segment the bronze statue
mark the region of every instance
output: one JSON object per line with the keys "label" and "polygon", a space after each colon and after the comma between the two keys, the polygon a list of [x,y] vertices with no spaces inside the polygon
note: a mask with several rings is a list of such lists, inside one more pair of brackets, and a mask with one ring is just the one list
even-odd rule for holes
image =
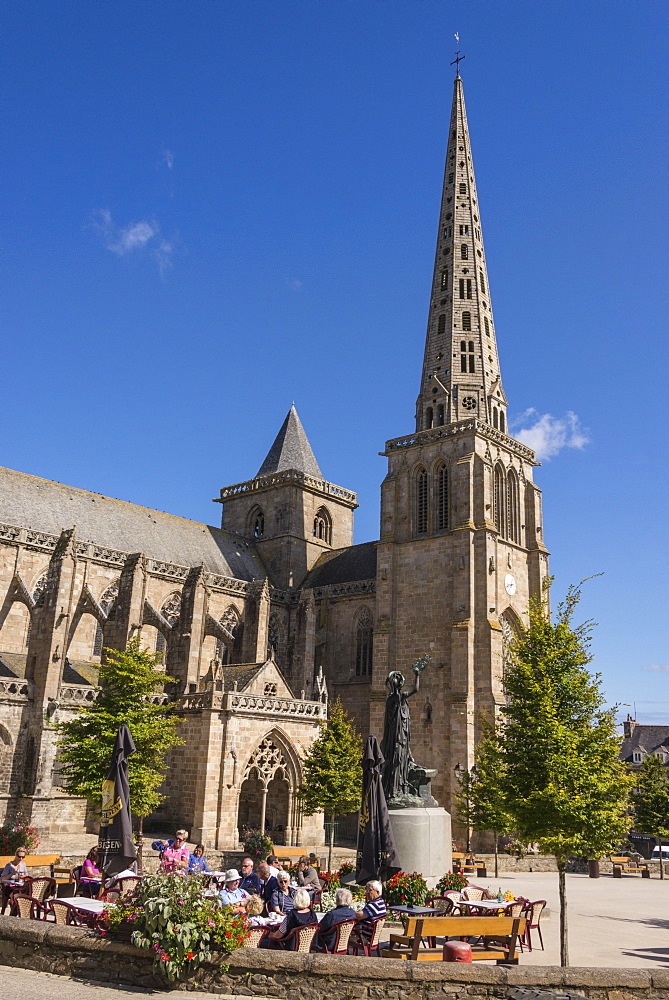
{"label": "bronze statue", "polygon": [[415,771],[425,771],[416,767],[411,752],[411,729],[408,699],[419,690],[420,674],[430,660],[431,656],[427,655],[413,662],[412,669],[415,678],[413,686],[404,692],[405,677],[400,671],[390,671],[386,681],[388,693],[385,710],[384,729],[381,751],[385,759],[382,778],[384,791],[388,802],[399,801],[406,797],[414,798],[419,796],[419,784],[424,784],[424,780],[417,784]]}

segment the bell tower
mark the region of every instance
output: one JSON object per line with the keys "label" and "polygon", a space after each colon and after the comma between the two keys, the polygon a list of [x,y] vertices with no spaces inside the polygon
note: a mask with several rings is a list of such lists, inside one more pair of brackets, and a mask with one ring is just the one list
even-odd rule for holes
{"label": "bell tower", "polygon": [[380,540],[377,551],[377,621],[375,627],[371,732],[382,732],[384,680],[389,670],[406,670],[417,657],[429,654],[432,658],[412,707],[412,744],[416,760],[431,760],[438,773],[432,788],[441,804],[452,809],[456,783],[455,767],[471,768],[481,713],[493,714],[503,700],[502,676],[505,644],[525,617],[530,596],[540,594],[548,569],[544,543],[540,492],[533,482],[534,452],[508,434],[507,401],[502,385],[479,206],[462,82],[459,73],[455,77],[420,389],[417,400],[415,433],[385,442],[388,471],[382,487]]}

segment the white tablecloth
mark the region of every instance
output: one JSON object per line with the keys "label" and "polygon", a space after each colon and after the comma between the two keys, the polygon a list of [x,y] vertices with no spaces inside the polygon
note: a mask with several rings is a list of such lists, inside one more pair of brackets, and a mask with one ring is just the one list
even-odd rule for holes
{"label": "white tablecloth", "polygon": [[88,912],[96,914],[100,913],[111,904],[105,902],[101,900],[84,897],[65,897],[62,901],[82,911]]}

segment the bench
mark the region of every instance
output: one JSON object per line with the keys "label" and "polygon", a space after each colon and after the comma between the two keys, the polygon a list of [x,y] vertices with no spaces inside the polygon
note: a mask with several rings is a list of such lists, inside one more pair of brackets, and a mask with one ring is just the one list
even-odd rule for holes
{"label": "bench", "polygon": [[459,852],[453,852],[452,856],[453,862],[453,871],[463,875],[468,874],[475,874],[479,877],[487,877],[487,871],[485,863],[476,859],[473,854],[466,854]]}
{"label": "bench", "polygon": [[[54,871],[61,859],[60,854],[47,854],[43,855],[27,855],[24,860],[27,868],[49,868],[50,877],[54,877]],[[14,861],[15,855],[8,855],[4,856],[0,856],[0,872],[9,863]],[[70,881],[69,877],[65,881]]]}
{"label": "bench", "polygon": [[626,856],[609,856],[613,867],[613,878],[621,878],[623,874],[641,874],[642,878],[650,878],[650,870],[647,863],[638,863],[634,860]]}
{"label": "bench", "polygon": [[[525,933],[526,919],[507,917],[480,917],[447,916],[426,918],[412,917],[405,918],[405,933],[401,935],[391,934],[388,948],[382,949],[381,957],[420,961],[443,961],[443,946],[436,947],[436,938],[463,938],[472,937],[483,938],[483,944],[472,944],[472,960],[491,960],[499,964],[519,964],[515,944]],[[433,942],[432,946],[422,946],[425,938]]]}
{"label": "bench", "polygon": [[[300,857],[309,855],[309,850],[302,847],[287,847],[281,846],[278,848],[275,847],[275,853],[278,859],[280,865],[286,868],[297,863]],[[318,867],[322,869],[326,868],[326,862],[324,857],[320,857]]]}

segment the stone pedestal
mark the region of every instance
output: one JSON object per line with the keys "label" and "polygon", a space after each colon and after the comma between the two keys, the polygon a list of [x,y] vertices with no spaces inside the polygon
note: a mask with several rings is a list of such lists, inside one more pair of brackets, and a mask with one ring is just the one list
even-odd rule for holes
{"label": "stone pedestal", "polygon": [[417,872],[422,874],[431,890],[445,872],[452,870],[451,816],[443,807],[417,807],[388,810],[400,863],[404,872]]}

